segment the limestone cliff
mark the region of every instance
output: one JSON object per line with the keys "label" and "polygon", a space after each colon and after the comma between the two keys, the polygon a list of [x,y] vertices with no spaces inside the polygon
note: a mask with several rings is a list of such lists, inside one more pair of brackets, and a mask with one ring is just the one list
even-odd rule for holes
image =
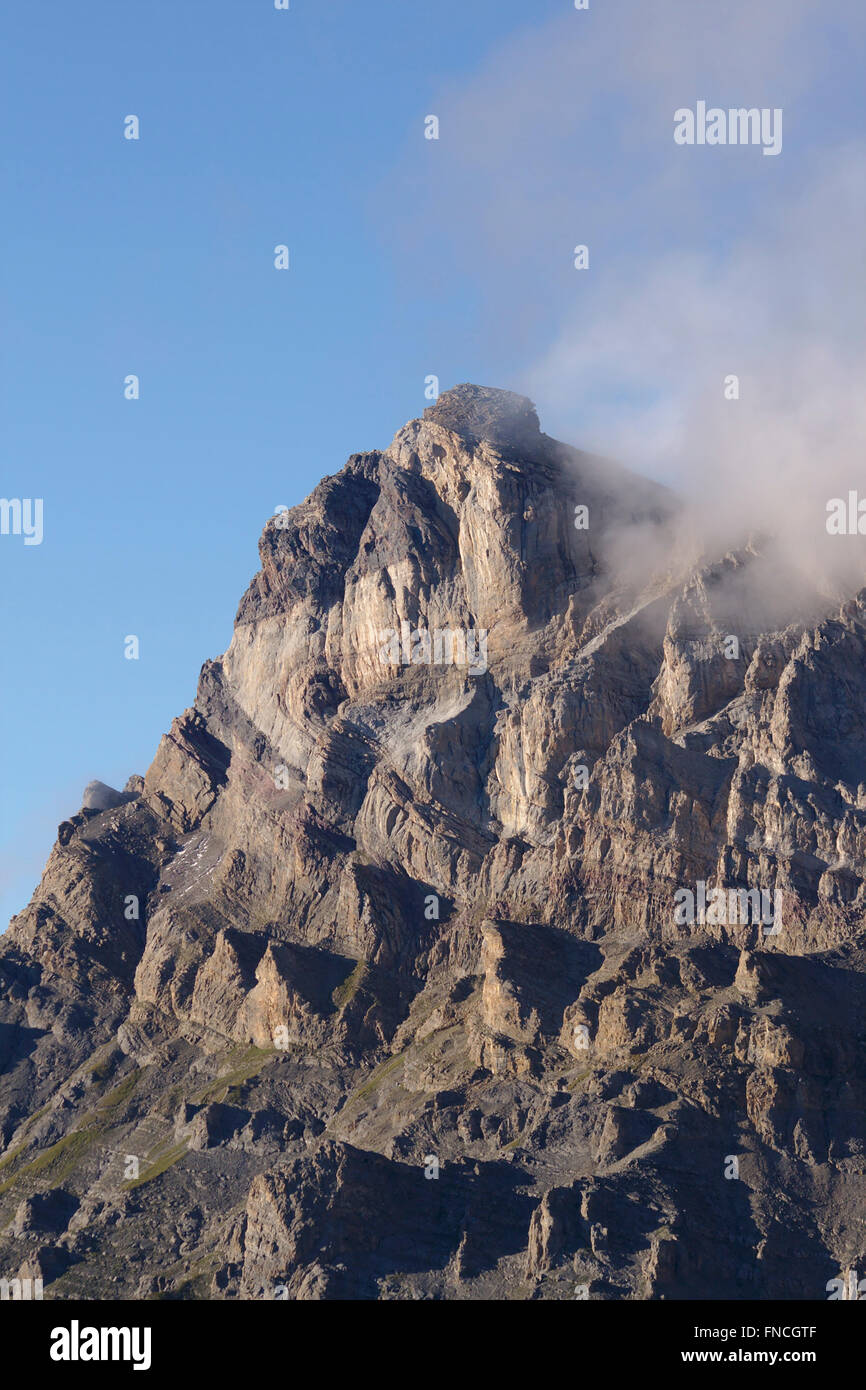
{"label": "limestone cliff", "polygon": [[866,931],[866,592],[833,602],[799,588],[788,604],[770,603],[761,543],[692,563],[679,545],[677,501],[662,488],[544,436],[531,403],[510,393],[463,385],[445,394],[380,452],[356,455],[298,506],[269,520],[260,542],[261,568],[241,602],[229,651],[202,669],[195,705],[172,723],[148,771],[119,793],[93,783],[81,811],[63,823],[37,893],[0,941],[0,1275],[44,1278],[47,1297],[362,1298],[825,1298],[826,1281],[866,1264]]}

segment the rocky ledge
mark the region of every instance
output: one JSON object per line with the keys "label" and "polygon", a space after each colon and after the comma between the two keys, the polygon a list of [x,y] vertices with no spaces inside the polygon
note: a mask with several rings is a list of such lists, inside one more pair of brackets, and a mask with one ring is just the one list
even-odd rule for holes
{"label": "rocky ledge", "polygon": [[261,568],[241,602],[229,651],[202,669],[195,705],[172,723],[148,771],[119,792],[95,783],[60,832],[37,892],[0,941],[0,1276],[42,1278],[52,1298],[826,1298],[828,1282],[866,1268],[866,950],[866,593],[828,600],[799,586],[786,611],[768,607],[767,592],[794,594],[756,541],[691,564],[679,551],[676,500],[663,489],[542,435],[532,403],[510,393],[463,385],[400,430],[387,450],[356,455],[298,506],[269,520],[260,542]]}

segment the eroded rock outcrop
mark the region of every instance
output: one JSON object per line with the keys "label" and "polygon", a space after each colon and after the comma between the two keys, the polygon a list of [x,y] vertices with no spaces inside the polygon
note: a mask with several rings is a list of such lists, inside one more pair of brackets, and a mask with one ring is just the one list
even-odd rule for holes
{"label": "eroded rock outcrop", "polygon": [[[531,403],[514,394],[464,385],[444,395],[384,450],[355,455],[299,505],[269,520],[260,541],[261,568],[241,602],[229,651],[203,666],[194,707],[175,719],[146,774],[119,791],[90,786],[82,809],[63,823],[39,888],[0,943],[0,1273],[36,1267],[58,1296],[270,1298],[823,1298],[827,1280],[866,1261],[866,1024],[866,591],[836,603],[767,578],[772,560],[757,541],[689,565],[676,551],[676,501],[663,489],[544,436]],[[647,535],[656,568],[634,562]]]}

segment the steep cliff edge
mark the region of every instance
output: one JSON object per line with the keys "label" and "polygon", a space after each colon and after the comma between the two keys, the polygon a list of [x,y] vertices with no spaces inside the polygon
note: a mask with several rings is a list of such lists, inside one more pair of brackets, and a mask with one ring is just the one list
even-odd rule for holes
{"label": "steep cliff edge", "polygon": [[462,385],[399,431],[387,451],[356,455],[300,505],[269,520],[260,542],[261,568],[241,602],[229,651],[202,669],[195,705],[172,723],[147,773],[117,795],[104,788],[63,825],[34,899],[0,940],[0,1277],[43,1277],[48,1297],[825,1298],[827,1280],[866,1266],[866,592],[833,603],[806,592],[773,606],[760,544],[691,564],[680,546],[677,501],[662,488],[542,435],[532,403],[510,393]]}

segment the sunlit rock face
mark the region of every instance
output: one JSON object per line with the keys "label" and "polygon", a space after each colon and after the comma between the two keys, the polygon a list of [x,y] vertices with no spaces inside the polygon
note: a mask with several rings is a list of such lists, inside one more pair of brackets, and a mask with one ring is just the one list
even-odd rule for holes
{"label": "sunlit rock face", "polygon": [[345,1298],[824,1298],[827,1281],[866,1263],[865,1059],[866,594],[832,602],[787,586],[758,542],[696,560],[685,553],[677,501],[664,489],[547,437],[525,397],[468,384],[445,393],[383,451],[356,455],[298,506],[267,521],[260,543],[261,568],[242,599],[229,651],[202,668],[195,705],[172,722],[147,772],[120,792],[92,782],[79,812],[63,822],[37,893],[0,942],[0,1276],[32,1268],[64,1297]]}

